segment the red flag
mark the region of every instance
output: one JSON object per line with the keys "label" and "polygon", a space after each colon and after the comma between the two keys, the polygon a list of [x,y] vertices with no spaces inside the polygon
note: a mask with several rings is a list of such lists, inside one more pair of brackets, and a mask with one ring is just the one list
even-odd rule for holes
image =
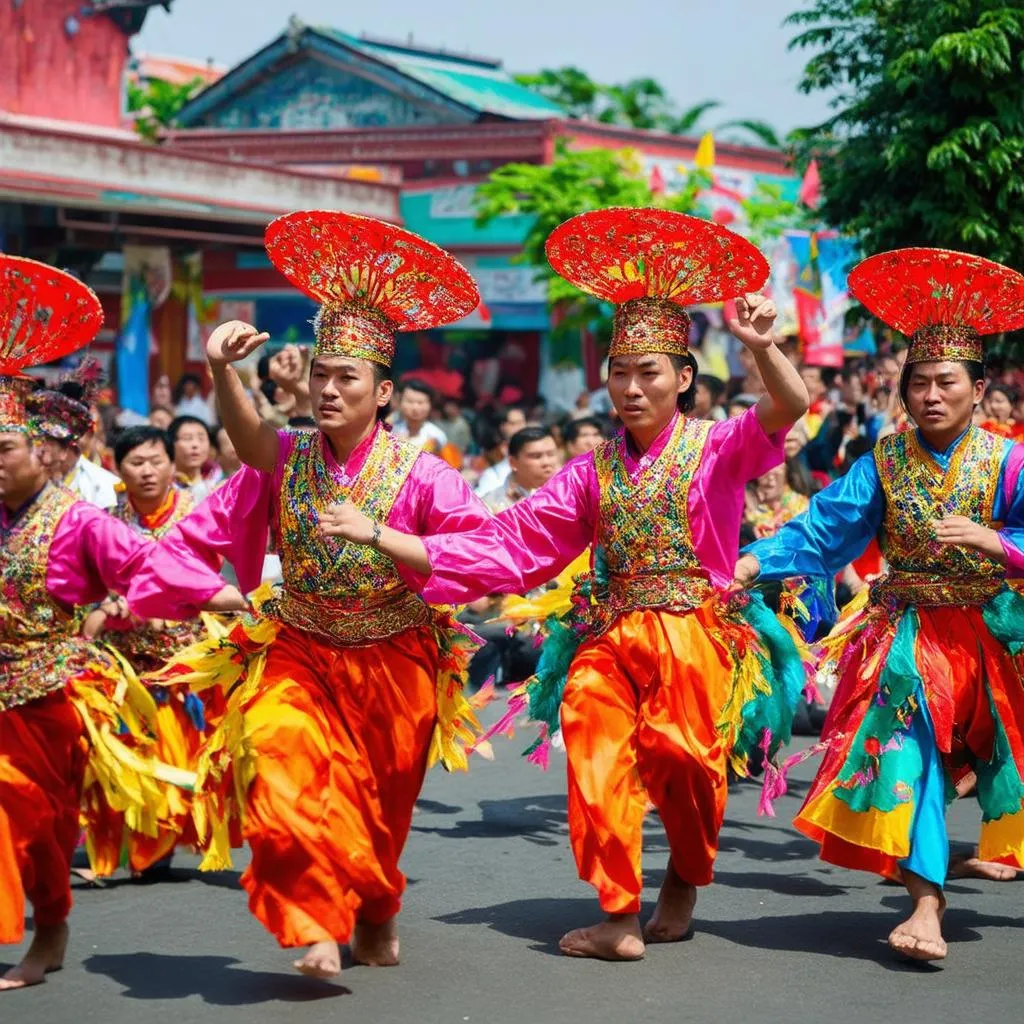
{"label": "red flag", "polygon": [[659,195],[664,194],[666,187],[664,176],[660,168],[655,164],[650,171],[649,188],[653,195]]}
{"label": "red flag", "polygon": [[799,202],[812,209],[816,208],[821,200],[821,183],[818,165],[816,160],[811,160],[803,178],[798,195]]}

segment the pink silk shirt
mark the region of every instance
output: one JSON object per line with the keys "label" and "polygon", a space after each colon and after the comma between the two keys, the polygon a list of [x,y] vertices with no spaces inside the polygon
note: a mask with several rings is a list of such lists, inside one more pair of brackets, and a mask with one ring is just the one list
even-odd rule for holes
{"label": "pink silk shirt", "polygon": [[[271,522],[276,514],[285,463],[294,446],[295,432],[279,431],[280,444],[276,467],[272,474],[244,467],[150,548],[144,566],[134,586],[136,604],[172,585],[180,575],[182,566],[199,557],[212,567],[223,557],[233,565],[241,588],[246,594],[258,588]],[[441,534],[478,529],[492,518],[485,504],[473,494],[459,473],[440,459],[424,452],[416,459],[388,515],[386,525],[410,535]],[[340,488],[358,476],[366,461],[379,426],[350,453],[343,466],[337,461],[322,434],[323,455]],[[415,591],[421,581],[413,573],[401,572]]]}
{"label": "pink silk shirt", "polygon": [[[530,497],[499,513],[490,523],[472,532],[423,537],[433,574],[418,580],[423,598],[431,603],[464,604],[491,593],[525,593],[555,577],[595,540],[600,494],[593,452],[575,458]],[[736,563],[746,483],[783,462],[785,430],[767,436],[753,407],[740,417],[713,425],[688,494],[688,514],[694,550],[716,587],[728,587]],[[676,423],[673,418],[644,455],[637,457],[626,447],[626,468],[632,480],[663,453]]]}
{"label": "pink silk shirt", "polygon": [[[77,501],[63,516],[56,527],[50,548],[46,574],[46,589],[51,598],[66,607],[90,605],[104,600],[112,590],[128,597],[147,553],[148,542],[124,523],[85,501]],[[183,579],[176,582],[174,594],[156,595],[149,617],[182,618],[194,616],[209,599],[223,588],[224,580],[197,563]],[[5,529],[10,525],[7,510],[0,505],[0,523]],[[171,611],[189,608],[188,615],[172,615]]]}

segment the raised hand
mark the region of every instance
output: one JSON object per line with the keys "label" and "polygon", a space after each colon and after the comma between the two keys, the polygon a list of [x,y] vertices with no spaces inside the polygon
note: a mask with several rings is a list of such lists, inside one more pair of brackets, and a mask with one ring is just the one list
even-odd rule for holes
{"label": "raised hand", "polygon": [[361,545],[369,545],[373,539],[375,523],[351,502],[347,501],[333,505],[320,516],[320,532],[327,537],[334,537]]}
{"label": "raised hand", "polygon": [[269,339],[269,334],[258,332],[256,328],[241,321],[233,320],[220,325],[211,334],[207,342],[207,358],[211,365],[226,365],[244,359]]}
{"label": "raised hand", "polygon": [[738,317],[729,319],[728,324],[730,332],[748,348],[753,351],[768,349],[774,342],[774,325],[777,314],[774,302],[760,294],[748,294],[734,300]]}
{"label": "raised hand", "polygon": [[302,353],[298,346],[293,344],[286,345],[270,359],[269,374],[271,380],[285,391],[294,392],[302,381],[303,375],[303,360]]}

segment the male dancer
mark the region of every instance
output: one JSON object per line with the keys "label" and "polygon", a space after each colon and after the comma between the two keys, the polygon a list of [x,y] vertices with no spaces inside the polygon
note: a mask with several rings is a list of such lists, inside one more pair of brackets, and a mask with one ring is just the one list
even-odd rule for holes
{"label": "male dancer", "polygon": [[[103,316],[96,296],[78,281],[50,267],[15,257],[0,256],[0,943],[18,943],[23,937],[26,894],[34,909],[35,935],[24,960],[0,978],[0,991],[34,985],[62,966],[68,937],[67,918],[71,907],[70,864],[78,833],[78,814],[86,772],[121,808],[141,819],[151,811],[145,804],[155,766],[139,767],[140,758],[118,757],[126,751],[117,736],[123,726],[140,733],[146,694],[116,660],[79,636],[73,607],[94,603],[112,590],[126,594],[144,553],[143,543],[125,526],[50,480],[49,452],[25,405],[34,382],[19,371],[34,361],[47,362],[89,343],[99,328]],[[177,600],[228,608],[240,597],[214,574],[197,566],[188,583],[179,583]]]}
{"label": "male dancer", "polygon": [[[395,331],[436,327],[472,312],[479,295],[470,275],[448,254],[414,235],[370,218],[303,211],[276,220],[266,232],[269,256],[295,286],[322,303],[316,321],[310,387],[317,432],[279,432],[260,421],[232,364],[255,350],[268,337],[237,321],[220,326],[209,339],[208,354],[222,420],[246,467],[159,542],[143,574],[157,582],[173,580],[179,552],[192,549],[229,558],[246,590],[257,588],[269,523],[282,561],[283,587],[260,605],[260,618],[243,621],[225,639],[183,654],[159,678],[187,671],[193,687],[240,675],[222,726],[207,745],[211,817],[232,804],[244,812],[244,833],[253,857],[242,879],[252,911],[284,947],[310,947],[294,966],[307,975],[333,977],[341,968],[339,944],[351,941],[357,961],[380,966],[399,963],[397,920],[406,881],[398,866],[428,762],[439,758],[448,767],[466,767],[461,742],[471,738],[472,713],[460,691],[473,643],[449,615],[434,610],[408,589],[391,560],[374,547],[327,541],[319,531],[319,518],[333,504],[346,498],[376,518],[375,546],[394,529],[442,533],[479,526],[490,516],[453,468],[390,435],[378,419],[391,397]],[[210,864],[222,864],[227,851],[214,848]]]}
{"label": "male dancer", "polygon": [[822,737],[831,744],[795,825],[820,844],[825,861],[903,879],[913,902],[913,913],[888,936],[891,948],[916,960],[940,960],[948,954],[941,927],[948,859],[944,804],[961,776],[974,770],[983,817],[979,858],[1024,867],[1024,691],[1018,652],[1024,637],[1024,601],[1006,586],[1006,577],[1024,576],[1024,448],[973,426],[972,415],[984,392],[982,335],[1024,327],[1024,275],[975,256],[934,249],[906,249],[870,257],[850,273],[851,292],[877,317],[912,339],[899,393],[917,429],[888,436],[813,501],[808,512],[748,549],[735,568],[738,582],[802,575],[830,578],[877,537],[890,570],[872,585],[866,609],[842,623],[828,642],[830,664],[840,679]]}
{"label": "male dancer", "polygon": [[[580,875],[596,887],[605,922],[565,934],[560,948],[572,956],[634,961],[644,955],[646,942],[676,941],[689,936],[697,886],[709,885],[726,801],[729,758],[742,770],[746,754],[758,743],[758,704],[777,702],[772,731],[784,733],[804,677],[796,647],[762,604],[758,623],[773,639],[771,657],[723,593],[731,581],[747,482],[782,461],[784,435],[807,408],[807,390],[773,340],[774,305],[753,292],[767,279],[768,265],[752,245],[730,232],[697,218],[656,210],[604,210],[578,216],[559,227],[547,242],[548,259],[568,281],[616,305],[607,387],[626,431],[569,464],[536,493],[501,513],[480,531],[418,538],[385,531],[351,504],[335,509],[325,529],[359,544],[370,543],[422,573],[432,573],[422,590],[425,600],[463,603],[492,592],[524,593],[557,574],[593,542],[598,548],[595,582],[601,600],[589,607],[589,634],[574,658],[561,704],[561,726],[568,758],[570,836]],[[730,329],[754,356],[769,393],[746,416],[720,424],[687,419],[696,385],[684,304],[719,301],[746,291]],[[664,820],[672,857],[654,916],[643,933],[639,922],[644,789]]]}

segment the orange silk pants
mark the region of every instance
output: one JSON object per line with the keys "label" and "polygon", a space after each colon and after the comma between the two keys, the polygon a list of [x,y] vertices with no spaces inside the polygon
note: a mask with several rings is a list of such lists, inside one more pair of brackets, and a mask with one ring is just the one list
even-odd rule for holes
{"label": "orange silk pants", "polygon": [[256,775],[248,790],[243,832],[252,850],[252,861],[242,878],[252,912],[285,948],[329,940],[347,942],[357,920],[381,924],[399,912],[406,881],[398,866],[425,773],[436,716],[437,645],[432,629],[420,627],[369,647],[345,648],[330,646],[306,633],[284,626],[271,646],[260,690],[244,713],[246,740],[256,754]]}
{"label": "orange silk pants", "polygon": [[0,943],[17,943],[23,939],[26,895],[33,908],[35,927],[60,924],[68,917],[72,904],[70,873],[72,855],[79,836],[79,807],[87,754],[81,718],[64,693],[60,692],[0,712]]}
{"label": "orange silk pants", "polygon": [[715,729],[732,689],[733,658],[721,637],[721,621],[713,608],[705,606],[684,615],[643,609],[625,614],[599,639],[580,647],[570,671],[560,716],[568,759],[568,807],[570,838],[580,877],[596,888],[602,909],[608,914],[639,913],[642,888],[642,833],[647,796],[657,808],[667,833],[673,866],[681,879],[694,885],[710,884],[727,797],[727,748]]}

